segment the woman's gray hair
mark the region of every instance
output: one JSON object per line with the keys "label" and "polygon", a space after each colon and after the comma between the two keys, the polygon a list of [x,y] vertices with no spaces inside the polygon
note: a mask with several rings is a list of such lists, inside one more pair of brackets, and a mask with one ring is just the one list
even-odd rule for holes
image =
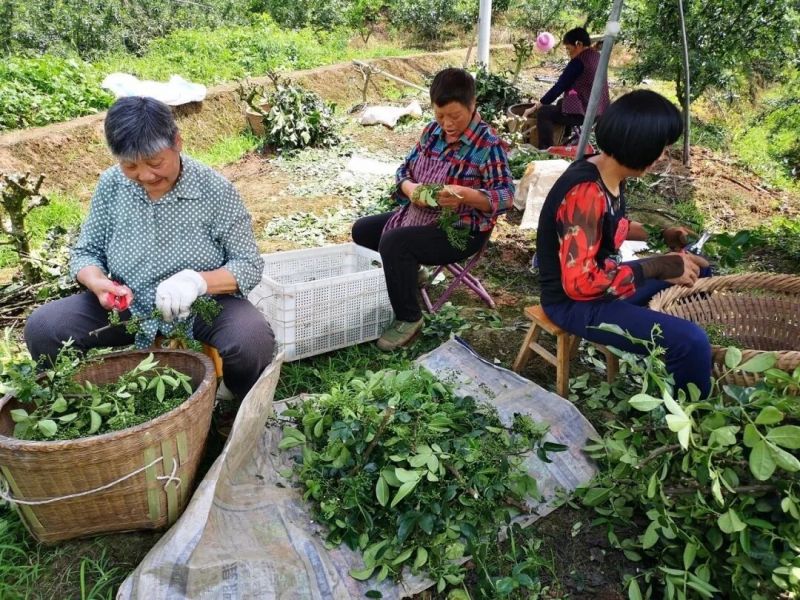
{"label": "woman's gray hair", "polygon": [[171,108],[167,105],[153,98],[132,96],[120,98],[109,108],[105,121],[105,134],[107,143],[112,153],[117,159],[135,161],[150,157],[168,148],[174,147],[178,130]]}

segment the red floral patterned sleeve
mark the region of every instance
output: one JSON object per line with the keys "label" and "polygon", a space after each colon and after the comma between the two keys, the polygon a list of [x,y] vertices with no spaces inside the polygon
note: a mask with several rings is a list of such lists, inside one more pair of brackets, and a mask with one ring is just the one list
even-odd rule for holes
{"label": "red floral patterned sleeve", "polygon": [[593,182],[586,182],[571,188],[557,210],[556,217],[560,243],[559,256],[563,289],[569,298],[578,301],[592,300],[607,295],[623,298],[631,296],[635,290],[635,273],[631,266],[606,259],[603,265],[598,264],[596,257],[601,245],[602,225],[602,218],[606,210],[606,197],[600,186]]}

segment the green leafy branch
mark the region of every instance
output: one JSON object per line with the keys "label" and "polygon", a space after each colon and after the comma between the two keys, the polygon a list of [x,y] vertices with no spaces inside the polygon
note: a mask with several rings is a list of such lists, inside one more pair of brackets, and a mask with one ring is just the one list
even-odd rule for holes
{"label": "green leafy branch", "polygon": [[[148,320],[162,320],[162,312],[154,307],[146,317],[132,316],[128,319],[121,321],[119,312],[115,310],[109,312],[109,324],[90,332],[90,335],[96,336],[105,331],[114,327],[124,326],[128,334],[135,335],[140,331],[144,322]],[[166,341],[163,345],[170,348],[185,348],[197,351],[202,351],[202,344],[194,339],[189,327],[192,322],[191,317],[174,323],[173,329],[165,337]],[[222,310],[222,305],[211,296],[200,296],[191,304],[190,315],[203,320],[206,324],[210,325]]]}
{"label": "green leafy branch", "polygon": [[[650,352],[643,362],[628,365],[640,375],[641,389],[627,398],[601,439],[593,441],[585,449],[602,467],[599,477],[576,493],[580,500],[599,514],[596,523],[606,526],[611,544],[622,550],[630,561],[643,561],[643,569],[625,579],[630,599],[654,597],[663,592],[664,598],[773,598],[800,585],[800,562],[796,550],[800,545],[800,462],[796,453],[800,446],[800,367],[789,373],[774,368],[775,356],[766,352],[744,361],[740,349],[729,347],[725,357],[726,370],[762,374],[762,379],[754,388],[722,384],[723,374],[708,398],[701,398],[696,386],[675,394],[656,343],[659,336],[655,331],[652,340],[643,342]],[[631,522],[643,524],[639,533],[631,536]]]}
{"label": "green leafy branch", "polygon": [[[459,214],[449,207],[443,207],[438,220],[438,227],[444,231],[451,246],[459,250],[466,250],[470,232],[468,228],[464,228]],[[448,186],[437,184],[422,184],[415,188],[413,195],[413,199],[424,203],[428,206],[434,208],[439,206],[438,201],[438,194]]]}

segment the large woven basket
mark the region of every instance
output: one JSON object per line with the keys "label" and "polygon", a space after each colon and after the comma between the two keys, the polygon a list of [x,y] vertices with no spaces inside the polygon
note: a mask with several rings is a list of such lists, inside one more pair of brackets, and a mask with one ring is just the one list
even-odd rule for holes
{"label": "large woven basket", "polygon": [[[655,295],[648,306],[655,310],[690,320],[701,326],[716,325],[721,333],[737,343],[743,352],[743,362],[764,351],[774,352],[777,358],[777,368],[791,371],[800,364],[800,277],[790,275],[749,274],[713,277],[701,279],[691,288],[674,286]],[[724,376],[725,382],[740,385],[753,385],[760,379],[760,375],[738,371],[733,371]],[[725,346],[713,345],[713,374],[717,379],[727,371],[724,364]]]}
{"label": "large woven basket", "polygon": [[[216,385],[214,369],[210,360],[202,354],[178,350],[152,350],[161,365],[172,367],[190,376],[194,393],[183,403],[168,413],[141,425],[116,432],[73,440],[48,442],[20,440],[11,436],[14,425],[8,412],[19,405],[14,399],[4,398],[5,405],[0,412],[0,472],[11,494],[18,503],[23,519],[33,536],[41,542],[53,542],[105,532],[161,528],[174,523],[190,498],[193,482],[209,430]],[[101,384],[115,381],[142,361],[150,352],[136,351],[110,354],[101,362],[89,364],[78,376],[80,380]]]}

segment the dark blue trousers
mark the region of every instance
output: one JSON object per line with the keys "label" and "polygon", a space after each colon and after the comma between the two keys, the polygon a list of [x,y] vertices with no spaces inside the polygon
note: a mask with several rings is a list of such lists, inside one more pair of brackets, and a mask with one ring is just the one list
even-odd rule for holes
{"label": "dark blue trousers", "polygon": [[[263,370],[271,362],[274,345],[274,335],[263,315],[245,299],[227,295],[213,296],[222,306],[222,310],[209,326],[201,319],[194,319],[193,338],[215,347],[222,358],[225,384],[239,399],[243,399]],[[96,337],[89,334],[92,330],[108,325],[108,311],[102,308],[93,293],[83,292],[64,298],[49,302],[37,308],[28,318],[24,333],[25,340],[32,357],[37,360],[44,356],[54,359],[65,340],[73,338],[75,348],[84,351],[96,347],[113,347],[133,344],[134,337],[126,332],[124,327],[115,327],[104,331]],[[130,317],[129,311],[122,311],[119,316],[125,321]]]}
{"label": "dark blue trousers", "polygon": [[[699,326],[687,320],[651,310],[645,306],[656,293],[671,285],[659,280],[647,280],[631,298],[625,300],[601,299],[590,301],[569,301],[543,306],[545,312],[554,324],[571,333],[593,342],[618,348],[623,351],[642,354],[646,351],[644,346],[630,341],[616,334],[596,329],[602,323],[617,325],[636,338],[650,340],[653,326],[659,324],[662,331],[661,345],[666,351],[665,360],[667,369],[674,377],[676,388],[686,389],[688,383],[694,383],[705,398],[711,390],[711,348],[706,332]],[[709,276],[710,270],[701,271],[701,276]]]}

